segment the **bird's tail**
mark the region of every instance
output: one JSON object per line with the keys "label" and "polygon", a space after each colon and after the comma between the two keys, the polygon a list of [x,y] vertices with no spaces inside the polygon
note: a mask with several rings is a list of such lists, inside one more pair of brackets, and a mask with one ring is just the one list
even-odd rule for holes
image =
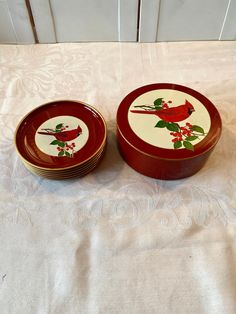
{"label": "bird's tail", "polygon": [[47,135],[54,135],[56,133],[48,132],[37,132],[38,134]]}
{"label": "bird's tail", "polygon": [[131,110],[132,113],[147,114],[154,114],[157,112],[153,110]]}

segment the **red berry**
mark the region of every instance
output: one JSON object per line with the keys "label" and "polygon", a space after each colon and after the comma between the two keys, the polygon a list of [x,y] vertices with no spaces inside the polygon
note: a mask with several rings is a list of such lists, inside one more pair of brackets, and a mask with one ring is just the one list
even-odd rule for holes
{"label": "red berry", "polygon": [[174,132],[170,132],[170,135],[175,136],[175,133]]}
{"label": "red berry", "polygon": [[173,102],[169,100],[168,103],[172,103]]}
{"label": "red berry", "polygon": [[67,128],[69,128],[68,124],[66,127]]}
{"label": "red berry", "polygon": [[179,136],[178,141],[182,141],[183,139],[184,138],[180,137]]}
{"label": "red berry", "polygon": [[60,147],[57,147],[57,150],[60,151]]}
{"label": "red berry", "polygon": [[173,140],[172,138],[172,142],[177,142],[178,140],[178,138],[174,138]]}

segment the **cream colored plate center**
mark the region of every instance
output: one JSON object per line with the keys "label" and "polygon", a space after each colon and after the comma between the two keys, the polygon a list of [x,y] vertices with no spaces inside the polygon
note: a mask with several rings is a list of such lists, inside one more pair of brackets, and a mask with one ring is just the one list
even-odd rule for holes
{"label": "cream colored plate center", "polygon": [[[128,121],[132,129],[137,136],[146,142],[157,147],[169,149],[174,149],[174,142],[179,141],[181,142],[179,149],[185,149],[184,142],[189,142],[193,146],[203,140],[209,131],[211,124],[211,120],[208,111],[201,102],[192,96],[180,91],[165,89],[160,90],[156,90],[145,93],[138,97],[130,106],[128,114]],[[181,128],[185,127],[188,131],[181,130],[180,134],[177,136],[176,132],[170,130],[166,127],[154,127],[159,123],[159,125],[175,123]],[[147,107],[154,107],[154,101],[162,97],[163,102],[161,106],[165,107],[157,111]],[[191,104],[194,110],[189,116],[188,112],[188,106],[184,107],[181,105],[185,105],[186,101]],[[164,120],[176,120],[182,113],[183,119],[180,121],[175,121],[169,122]],[[195,131],[191,130],[186,124],[194,126]],[[175,112],[171,114],[169,109],[175,107]],[[133,110],[140,111],[140,113],[132,113]],[[161,120],[166,122],[159,122]],[[139,107],[141,106],[147,106],[145,107]]]}
{"label": "cream colored plate center", "polygon": [[75,152],[77,152],[85,145],[87,141],[89,136],[89,132],[88,128],[84,122],[80,119],[72,116],[57,116],[46,121],[41,125],[36,132],[35,137],[35,141],[37,146],[40,150],[46,154],[53,156],[64,157],[72,158]]}

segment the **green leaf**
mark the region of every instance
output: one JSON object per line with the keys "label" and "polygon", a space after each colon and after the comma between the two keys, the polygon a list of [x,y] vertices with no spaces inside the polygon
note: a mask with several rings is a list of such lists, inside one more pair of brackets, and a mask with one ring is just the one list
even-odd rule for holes
{"label": "green leaf", "polygon": [[184,141],[183,144],[186,149],[194,151],[192,150],[194,150],[194,146],[189,142],[188,141]]}
{"label": "green leaf", "polygon": [[179,127],[178,124],[174,123],[168,123],[167,125],[167,129],[171,131],[178,132],[179,131]]}
{"label": "green leaf", "polygon": [[71,154],[69,152],[65,151],[65,155],[68,157],[71,157]]}
{"label": "green leaf", "polygon": [[58,141],[58,146],[62,147],[63,149],[65,147],[65,143],[61,141]]}
{"label": "green leaf", "polygon": [[167,122],[166,122],[163,120],[159,120],[157,124],[154,126],[160,128],[165,128],[167,126]]}
{"label": "green leaf", "polygon": [[58,156],[63,156],[64,155],[64,151],[60,151],[58,154]]}
{"label": "green leaf", "polygon": [[157,108],[161,106],[162,104],[162,102],[163,98],[159,98],[155,100],[154,103],[155,108]]}
{"label": "green leaf", "polygon": [[204,134],[204,131],[202,127],[195,125],[194,124],[191,128],[191,130]]}
{"label": "green leaf", "polygon": [[59,141],[58,140],[54,140],[49,144],[52,145],[58,145]]}
{"label": "green leaf", "polygon": [[199,136],[190,136],[186,138],[186,141],[193,141],[199,138],[197,137]]}
{"label": "green leaf", "polygon": [[178,141],[174,143],[174,148],[177,149],[181,147],[182,147],[182,142],[180,141]]}
{"label": "green leaf", "polygon": [[61,123],[57,125],[56,128],[57,129],[61,129],[63,125],[63,123]]}

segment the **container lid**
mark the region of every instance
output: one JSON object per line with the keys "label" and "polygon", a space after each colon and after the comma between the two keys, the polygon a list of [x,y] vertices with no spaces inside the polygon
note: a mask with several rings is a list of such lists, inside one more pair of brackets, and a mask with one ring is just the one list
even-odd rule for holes
{"label": "container lid", "polygon": [[221,118],[216,108],[207,98],[196,91],[187,87],[175,84],[165,83],[159,83],[141,87],[135,90],[126,96],[121,103],[118,109],[117,116],[117,126],[121,136],[133,147],[137,150],[143,153],[157,158],[172,159],[181,159],[194,157],[203,153],[211,149],[218,142],[221,132]]}
{"label": "container lid", "polygon": [[19,154],[23,161],[34,167],[42,169],[67,169],[83,164],[98,154],[104,149],[106,138],[106,127],[104,119],[99,112],[92,107],[84,103],[70,100],[61,100],[48,103],[36,108],[23,118],[16,129],[15,138],[16,147]]}

